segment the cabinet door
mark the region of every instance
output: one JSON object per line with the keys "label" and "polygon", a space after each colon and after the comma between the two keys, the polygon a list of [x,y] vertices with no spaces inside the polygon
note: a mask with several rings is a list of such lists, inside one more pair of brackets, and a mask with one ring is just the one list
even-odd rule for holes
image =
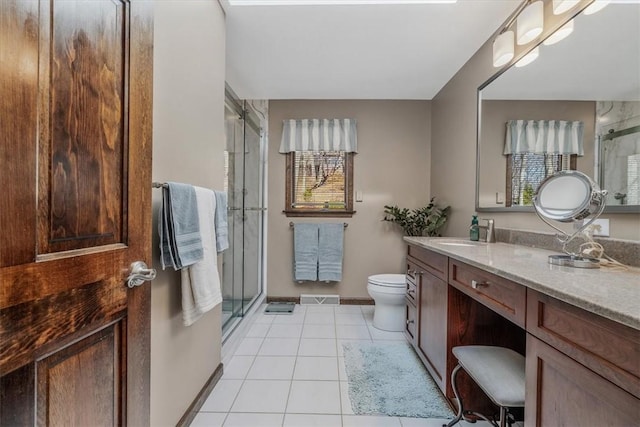
{"label": "cabinet door", "polygon": [[526,426],[628,426],[637,425],[640,418],[640,400],[607,380],[529,334],[527,335],[526,374],[527,383],[525,421]]}
{"label": "cabinet door", "polygon": [[427,368],[440,388],[444,391],[446,371],[447,307],[447,284],[442,280],[424,271],[419,280],[419,292],[418,319],[419,323],[418,336],[418,349],[425,360]]}

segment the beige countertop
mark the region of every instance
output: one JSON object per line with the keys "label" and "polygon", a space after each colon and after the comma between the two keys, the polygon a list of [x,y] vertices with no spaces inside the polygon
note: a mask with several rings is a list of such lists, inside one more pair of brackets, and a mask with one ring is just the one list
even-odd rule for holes
{"label": "beige countertop", "polygon": [[608,268],[588,269],[556,266],[548,263],[548,256],[559,253],[525,246],[502,243],[479,244],[472,246],[456,246],[441,244],[445,242],[463,242],[461,238],[404,237],[405,242],[431,250],[508,279],[550,296],[636,329],[640,331],[640,269],[630,267],[628,271],[614,271]]}

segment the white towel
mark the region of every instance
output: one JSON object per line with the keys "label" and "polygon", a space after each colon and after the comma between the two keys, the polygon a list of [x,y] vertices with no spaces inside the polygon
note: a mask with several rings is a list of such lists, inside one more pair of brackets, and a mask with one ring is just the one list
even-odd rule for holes
{"label": "white towel", "polygon": [[181,278],[183,321],[185,326],[189,326],[199,319],[203,314],[222,302],[221,286],[217,263],[216,239],[215,230],[215,217],[216,201],[214,191],[195,186],[203,251],[203,259],[185,269],[181,270]]}

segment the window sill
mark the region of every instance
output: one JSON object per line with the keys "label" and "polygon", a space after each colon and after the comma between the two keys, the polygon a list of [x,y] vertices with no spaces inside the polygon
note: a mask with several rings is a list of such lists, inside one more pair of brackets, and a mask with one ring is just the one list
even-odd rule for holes
{"label": "window sill", "polygon": [[283,210],[283,213],[288,217],[319,217],[350,218],[357,212],[355,211],[333,210]]}

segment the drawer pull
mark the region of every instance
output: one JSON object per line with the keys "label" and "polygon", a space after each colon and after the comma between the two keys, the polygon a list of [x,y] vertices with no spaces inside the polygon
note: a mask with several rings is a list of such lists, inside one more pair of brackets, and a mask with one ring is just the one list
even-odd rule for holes
{"label": "drawer pull", "polygon": [[413,270],[409,269],[407,272],[407,275],[412,276],[425,274],[424,273],[423,271]]}
{"label": "drawer pull", "polygon": [[474,289],[478,289],[482,287],[486,287],[490,285],[489,284],[488,282],[479,282],[475,280],[472,280],[471,283],[472,288]]}
{"label": "drawer pull", "polygon": [[414,320],[407,320],[406,323],[408,325],[413,324],[414,322]]}
{"label": "drawer pull", "polygon": [[408,289],[407,292],[409,294],[414,294],[414,296],[416,292],[415,289]]}

